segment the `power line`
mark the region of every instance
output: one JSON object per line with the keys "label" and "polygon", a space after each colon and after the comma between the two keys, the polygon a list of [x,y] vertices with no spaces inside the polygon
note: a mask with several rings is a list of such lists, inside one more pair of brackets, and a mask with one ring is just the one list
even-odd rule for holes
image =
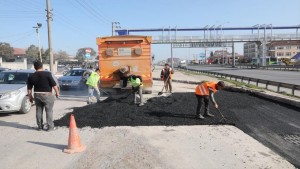
{"label": "power line", "polygon": [[27,41],[28,38],[26,37],[29,37],[35,34],[35,32],[33,31],[29,33],[24,35],[16,40],[13,41],[9,44],[14,44],[19,41],[26,39]]}
{"label": "power line", "polygon": [[98,14],[93,13],[86,5],[81,2],[77,0],[74,2],[77,2],[77,5],[78,3],[80,7],[83,7],[79,9],[82,9],[83,12],[90,16],[93,16],[91,17],[97,20],[95,21],[100,21],[106,24],[107,24],[109,23],[105,22],[100,18],[98,18],[100,17],[96,15]]}
{"label": "power line", "polygon": [[98,12],[98,10],[95,10],[93,6],[94,5],[91,5],[85,1],[83,0],[83,2],[91,11],[92,12],[98,16],[100,16],[103,20],[104,21],[108,22],[110,24],[112,21],[109,20]]}
{"label": "power line", "polygon": [[57,20],[56,21],[67,26],[72,29],[78,32],[83,33],[87,35],[91,35],[86,32],[82,31],[80,31],[82,30],[78,27],[74,25],[63,15],[59,14],[60,15],[56,15]]}
{"label": "power line", "polygon": [[28,31],[21,33],[14,34],[0,37],[1,39],[10,38],[18,36],[25,34],[31,33],[32,31],[32,29],[29,30],[31,31]]}

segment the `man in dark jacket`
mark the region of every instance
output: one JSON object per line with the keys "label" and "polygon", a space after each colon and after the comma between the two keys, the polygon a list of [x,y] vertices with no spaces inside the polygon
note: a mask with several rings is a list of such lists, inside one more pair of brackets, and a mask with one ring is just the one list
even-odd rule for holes
{"label": "man in dark jacket", "polygon": [[[35,100],[36,108],[36,118],[38,129],[39,130],[45,129],[46,131],[50,131],[54,130],[53,115],[53,107],[55,99],[55,98],[52,92],[52,88],[54,89],[56,98],[57,97],[59,97],[59,91],[56,83],[51,73],[51,72],[43,70],[43,65],[41,61],[38,61],[34,62],[34,67],[36,71],[35,73],[30,76],[29,75],[27,87],[28,91],[28,96],[30,101],[33,102],[33,98]],[[46,116],[47,126],[43,126],[43,111],[44,107],[46,111]],[[32,89],[34,86],[34,98],[33,96]]]}
{"label": "man in dark jacket", "polygon": [[168,92],[168,89],[171,94],[172,92],[172,74],[174,74],[174,70],[171,68],[170,68],[169,64],[165,64],[165,67],[162,69],[161,74],[161,78],[164,82],[166,92]]}

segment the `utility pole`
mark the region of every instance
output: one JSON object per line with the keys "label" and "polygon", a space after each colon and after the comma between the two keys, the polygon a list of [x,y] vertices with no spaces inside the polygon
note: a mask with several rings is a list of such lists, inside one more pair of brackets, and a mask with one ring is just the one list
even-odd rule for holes
{"label": "utility pole", "polygon": [[48,34],[48,41],[50,62],[50,70],[52,73],[56,73],[54,72],[53,59],[52,43],[52,13],[50,11],[50,0],[46,0],[47,7],[46,12],[47,10],[47,18]]}
{"label": "utility pole", "polygon": [[121,28],[120,25],[120,23],[118,22],[112,22],[112,36],[114,36],[115,28]]}
{"label": "utility pole", "polygon": [[42,61],[41,53],[40,42],[39,29],[40,27],[41,29],[42,25],[41,23],[37,23],[37,26],[32,28],[36,28],[37,35],[38,41],[39,56],[41,63]]}

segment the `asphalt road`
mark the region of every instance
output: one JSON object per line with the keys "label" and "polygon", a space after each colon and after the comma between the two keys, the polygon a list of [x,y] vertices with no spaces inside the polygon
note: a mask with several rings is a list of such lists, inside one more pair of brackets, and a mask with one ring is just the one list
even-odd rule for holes
{"label": "asphalt road", "polygon": [[285,71],[269,70],[248,69],[230,68],[217,66],[207,65],[198,65],[194,66],[188,66],[189,69],[200,70],[223,73],[248,77],[255,78],[285,83],[300,85],[300,72]]}

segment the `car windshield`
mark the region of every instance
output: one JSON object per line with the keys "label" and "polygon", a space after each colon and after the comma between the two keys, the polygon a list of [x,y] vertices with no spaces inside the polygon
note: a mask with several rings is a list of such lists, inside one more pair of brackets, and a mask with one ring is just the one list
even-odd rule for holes
{"label": "car windshield", "polygon": [[65,76],[82,76],[85,71],[86,70],[71,70],[64,75]]}
{"label": "car windshield", "polygon": [[1,72],[0,75],[0,84],[27,84],[28,76],[29,78],[30,73],[18,72]]}

